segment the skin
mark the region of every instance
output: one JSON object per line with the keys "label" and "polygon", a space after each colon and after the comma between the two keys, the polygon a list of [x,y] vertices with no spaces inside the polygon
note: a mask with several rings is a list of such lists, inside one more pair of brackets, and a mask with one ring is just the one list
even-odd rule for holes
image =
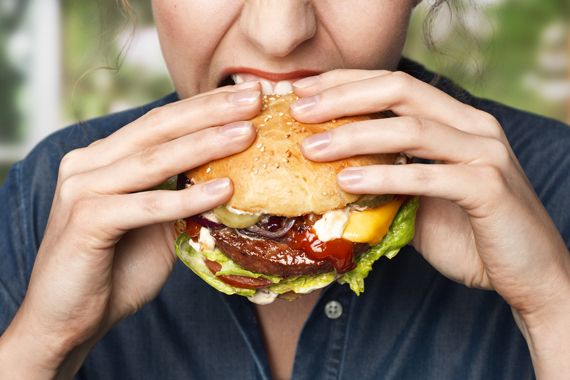
{"label": "skin", "polygon": [[[175,88],[183,100],[155,110],[91,146],[70,152],[62,161],[55,196],[44,239],[39,250],[26,296],[14,319],[0,339],[0,378],[67,378],[77,371],[92,346],[117,322],[135,312],[157,295],[175,264],[173,220],[203,212],[231,198],[232,184],[225,179],[175,192],[145,190],[182,171],[247,148],[255,137],[250,124],[239,122],[253,117],[260,109],[259,86],[256,82],[216,89],[228,66],[246,66],[277,73],[309,68],[324,74],[295,83],[295,92],[302,98],[292,109],[298,121],[317,122],[341,116],[392,110],[398,117],[350,124],[327,134],[313,136],[303,143],[304,154],[312,160],[325,161],[365,153],[406,152],[418,157],[438,160],[436,165],[378,166],[348,169],[339,174],[338,184],[348,192],[417,194],[422,197],[414,246],[442,274],[468,286],[495,290],[511,305],[515,319],[528,343],[538,377],[553,378],[562,373],[570,373],[570,357],[560,349],[570,338],[567,316],[570,311],[570,255],[560,235],[534,193],[511,150],[498,122],[491,116],[459,102],[436,89],[405,74],[393,71],[400,57],[413,1],[363,0],[344,2],[329,0],[234,0],[157,0],[152,3],[163,52]],[[293,349],[285,359],[278,354],[271,332],[282,304],[258,309],[276,379],[290,375]],[[307,316],[315,297],[289,304],[301,314]],[[281,327],[297,338],[303,322]]]}

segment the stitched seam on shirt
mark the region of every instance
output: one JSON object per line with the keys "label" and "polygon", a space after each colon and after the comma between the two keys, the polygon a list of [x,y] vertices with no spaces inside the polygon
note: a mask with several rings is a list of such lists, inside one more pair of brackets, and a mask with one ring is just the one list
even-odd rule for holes
{"label": "stitched seam on shirt", "polygon": [[346,324],[347,322],[345,337],[344,342],[342,348],[342,355],[340,359],[340,364],[338,374],[338,379],[342,379],[344,370],[344,366],[347,349],[351,331],[351,321],[352,321],[355,297],[351,296],[349,309],[348,312],[349,313]]}
{"label": "stitched seam on shirt", "polygon": [[[22,240],[22,244],[24,249],[23,252],[14,252],[14,254],[20,254],[25,268],[19,268],[21,269],[18,274],[25,287],[27,284],[26,275],[26,271],[25,269],[29,267],[27,261],[28,256],[26,253],[32,248],[28,236],[28,231],[30,224],[27,218],[24,197],[24,188],[22,182],[22,165],[21,162],[14,164],[15,177],[17,211],[21,221],[20,236]],[[31,257],[35,257],[35,255],[31,255]]]}

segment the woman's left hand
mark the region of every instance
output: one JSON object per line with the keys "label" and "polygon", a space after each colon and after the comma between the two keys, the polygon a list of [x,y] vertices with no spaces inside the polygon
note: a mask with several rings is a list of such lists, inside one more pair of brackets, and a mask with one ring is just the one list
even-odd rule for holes
{"label": "woman's left hand", "polygon": [[363,154],[404,152],[416,157],[433,160],[436,164],[382,165],[346,169],[339,174],[338,183],[347,192],[363,194],[400,194],[421,195],[421,200],[413,245],[437,270],[447,277],[468,286],[495,290],[524,318],[551,312],[553,305],[568,304],[570,293],[570,256],[563,240],[532,188],[513,152],[498,121],[489,114],[462,103],[443,92],[402,72],[351,70],[337,70],[295,82],[294,90],[302,98],[291,107],[295,118],[304,122],[320,122],[348,115],[365,114],[388,110],[396,113],[396,117],[358,122],[307,138],[303,145],[303,152],[310,160],[327,161]]}

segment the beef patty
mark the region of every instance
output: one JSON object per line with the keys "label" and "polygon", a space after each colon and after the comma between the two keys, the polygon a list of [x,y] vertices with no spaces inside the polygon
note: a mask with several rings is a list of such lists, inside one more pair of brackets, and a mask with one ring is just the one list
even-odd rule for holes
{"label": "beef patty", "polygon": [[258,273],[269,275],[275,275],[283,278],[302,275],[310,275],[331,272],[335,269],[329,260],[312,260],[304,251],[293,249],[285,243],[267,239],[258,239],[245,237],[236,233],[234,229],[228,228],[222,228],[209,231],[216,242],[216,246],[227,256],[236,263],[245,269]]}

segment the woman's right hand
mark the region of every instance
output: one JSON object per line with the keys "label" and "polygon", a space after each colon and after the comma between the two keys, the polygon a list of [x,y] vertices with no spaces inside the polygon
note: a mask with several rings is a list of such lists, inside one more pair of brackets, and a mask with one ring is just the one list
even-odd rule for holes
{"label": "woman's right hand", "polygon": [[[9,365],[40,376],[56,376],[65,367],[68,374],[76,371],[90,347],[118,321],[135,312],[156,296],[169,276],[175,262],[173,221],[203,212],[227,201],[233,192],[230,179],[219,179],[178,191],[148,190],[172,176],[215,159],[244,150],[254,141],[256,131],[247,120],[258,114],[261,105],[259,83],[250,82],[222,88],[155,109],[106,138],[67,154],[61,162],[56,190],[45,234],[37,256],[25,298],[13,321],[0,339],[0,378]],[[67,363],[73,355],[78,356],[74,363]]]}

